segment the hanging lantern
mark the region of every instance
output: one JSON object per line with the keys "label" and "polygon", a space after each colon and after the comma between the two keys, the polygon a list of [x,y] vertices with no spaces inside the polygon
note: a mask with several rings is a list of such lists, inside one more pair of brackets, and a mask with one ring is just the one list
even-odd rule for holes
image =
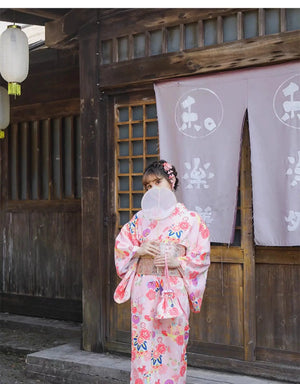
{"label": "hanging lantern", "polygon": [[0,139],[3,139],[5,136],[4,130],[8,127],[10,120],[10,103],[9,96],[7,91],[4,87],[0,86]]}
{"label": "hanging lantern", "polygon": [[25,33],[21,30],[21,26],[13,25],[9,25],[5,31],[2,34],[0,38],[0,72],[2,76],[8,83],[8,95],[21,95],[21,87],[20,83],[24,81],[28,75],[29,63],[29,52],[28,39]]}

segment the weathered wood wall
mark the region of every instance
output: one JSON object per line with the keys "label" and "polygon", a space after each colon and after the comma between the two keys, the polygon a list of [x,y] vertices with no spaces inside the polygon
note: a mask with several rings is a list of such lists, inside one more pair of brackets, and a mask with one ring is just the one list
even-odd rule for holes
{"label": "weathered wood wall", "polygon": [[[250,148],[248,138],[244,137],[240,178],[241,202],[241,245],[233,247],[212,246],[212,265],[209,271],[207,288],[201,315],[191,315],[191,334],[189,346],[189,363],[198,366],[214,367],[252,374],[262,374],[271,377],[297,382],[299,375],[300,347],[299,306],[300,247],[277,249],[255,247],[253,241]],[[153,82],[164,79],[280,63],[299,59],[299,30],[286,31],[285,10],[280,10],[280,30],[276,33],[266,35],[265,10],[258,10],[258,36],[244,39],[243,32],[244,9],[199,10],[147,10],[117,11],[105,16],[97,15],[98,25],[99,53],[103,42],[108,53],[99,68],[97,79],[109,114],[113,117],[113,108],[119,98],[129,98],[137,90],[142,100],[153,87]],[[118,306],[112,301],[112,294],[117,282],[113,260],[113,235],[107,246],[111,271],[109,279],[110,299],[108,325],[104,344],[108,350],[130,353],[130,310],[129,303]],[[222,29],[223,17],[237,15],[237,40],[224,43]],[[184,50],[184,32],[185,24],[196,22],[199,34],[198,46],[190,50]],[[205,47],[203,41],[203,23],[210,19],[216,19],[217,31],[216,45]],[[168,52],[168,28],[179,26],[180,35],[179,52]],[[151,32],[161,30],[162,38],[160,54],[151,54]],[[142,57],[134,58],[134,37],[141,33],[145,38],[145,50]],[[115,197],[112,193],[109,197],[111,215],[116,214]],[[116,129],[112,117],[106,117],[109,131]],[[112,137],[109,145],[116,150],[116,142]],[[99,154],[104,164],[109,158]],[[115,170],[111,167],[108,172],[113,175]],[[91,344],[87,334],[86,345]],[[246,136],[247,122],[244,128]]]}
{"label": "weathered wood wall", "polygon": [[[85,350],[97,351],[108,350],[130,353],[130,312],[129,303],[120,306],[114,303],[112,295],[117,283],[113,257],[114,238],[117,232],[115,220],[116,209],[115,160],[114,154],[116,148],[114,108],[118,100],[154,98],[153,82],[157,80],[280,63],[299,59],[299,30],[286,31],[285,9],[279,10],[280,24],[278,33],[265,35],[264,9],[258,10],[258,36],[246,39],[243,34],[244,9],[201,9],[111,10],[102,12],[96,9],[89,11],[89,20],[80,19],[79,44],[80,80],[77,55],[54,52],[49,58],[47,51],[39,56],[39,61],[23,87],[23,98],[17,100],[13,108],[15,122],[79,114],[79,93],[82,134],[82,202],[74,201],[8,202],[7,147],[1,142],[1,233],[6,236],[0,244],[1,257],[0,274],[2,292],[0,309],[20,309],[24,301],[23,311],[49,315],[44,305],[63,303],[55,314],[60,317],[78,318],[82,283],[83,307],[83,346]],[[300,247],[286,248],[253,247],[250,149],[246,133],[243,145],[240,179],[241,244],[233,247],[212,246],[212,260],[202,312],[191,316],[191,335],[189,347],[189,363],[198,366],[217,367],[245,373],[256,374],[297,382],[299,376],[300,342],[299,311]],[[237,41],[224,42],[222,28],[224,18],[237,15]],[[198,34],[197,46],[185,51],[183,32],[188,23],[196,23]],[[204,22],[215,19],[217,43],[207,48],[204,44]],[[178,27],[180,32],[178,52],[168,52],[168,28]],[[144,57],[134,58],[134,34],[143,34],[146,40]],[[151,33],[159,29],[162,34],[161,53],[151,55],[150,42]],[[103,42],[111,43],[111,61],[103,63]],[[121,56],[123,41],[128,45],[124,61]],[[53,45],[60,45],[54,32]],[[83,279],[81,284],[81,261]]]}
{"label": "weathered wood wall", "polygon": [[278,250],[274,249],[264,249],[265,262],[258,260],[256,267],[256,310],[257,332],[257,360],[272,361],[294,365],[299,367],[300,361],[300,335],[299,331],[300,317],[300,297],[299,293],[300,287],[300,259],[298,247],[294,247],[294,256],[292,261],[288,254],[290,250],[282,248]]}
{"label": "weathered wood wall", "polygon": [[[38,198],[33,199],[28,192],[28,198],[20,197],[12,198],[10,189],[11,181],[11,160],[8,150],[10,137],[17,128],[17,124],[22,124],[25,135],[21,136],[26,142],[18,142],[10,147],[15,151],[26,151],[28,159],[28,170],[33,163],[41,179],[41,155],[43,143],[39,135],[36,135],[36,144],[31,143],[32,135],[27,131],[30,124],[35,124],[38,128],[41,121],[49,122],[54,119],[80,115],[79,88],[79,73],[78,54],[47,49],[31,52],[29,76],[22,84],[22,95],[16,99],[11,98],[11,125],[7,130],[7,138],[1,142],[1,204],[0,209],[1,243],[0,264],[2,269],[0,279],[0,310],[20,314],[81,321],[81,297],[82,293],[81,270],[81,203],[80,198],[61,199],[53,198],[51,191],[48,199]],[[51,155],[52,142],[50,135],[46,142]],[[29,193],[31,186],[27,179]],[[31,177],[30,169],[26,176]],[[47,172],[52,173],[51,166]],[[16,175],[21,171],[17,168]],[[49,191],[53,189],[49,184]]]}

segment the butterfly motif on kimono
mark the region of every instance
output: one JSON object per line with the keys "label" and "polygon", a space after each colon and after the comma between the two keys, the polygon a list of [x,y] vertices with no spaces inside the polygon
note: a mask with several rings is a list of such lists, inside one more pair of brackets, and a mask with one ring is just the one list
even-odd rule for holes
{"label": "butterfly motif on kimono", "polygon": [[138,336],[137,336],[135,337],[134,338],[134,345],[136,348],[138,352],[142,349],[142,350],[147,351],[147,342],[145,339],[143,343],[139,344],[138,341]]}
{"label": "butterfly motif on kimono", "polygon": [[164,289],[163,288],[163,280],[156,280],[155,283],[155,292],[159,292],[160,294],[162,293]]}
{"label": "butterfly motif on kimono", "polygon": [[175,238],[180,239],[181,236],[183,232],[183,230],[175,231],[174,232],[171,228],[168,232],[168,236],[172,238]]}
{"label": "butterfly motif on kimono", "polygon": [[158,355],[160,356],[156,358],[154,357],[151,358],[151,359],[153,366],[160,365],[162,364],[162,355]]}

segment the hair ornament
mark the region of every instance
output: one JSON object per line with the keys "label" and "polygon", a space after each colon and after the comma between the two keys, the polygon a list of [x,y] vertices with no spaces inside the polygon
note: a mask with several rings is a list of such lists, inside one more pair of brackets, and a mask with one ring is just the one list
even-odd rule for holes
{"label": "hair ornament", "polygon": [[173,190],[176,182],[176,178],[172,170],[173,166],[167,162],[164,162],[163,165],[164,170],[168,175],[169,180],[172,186],[172,188]]}

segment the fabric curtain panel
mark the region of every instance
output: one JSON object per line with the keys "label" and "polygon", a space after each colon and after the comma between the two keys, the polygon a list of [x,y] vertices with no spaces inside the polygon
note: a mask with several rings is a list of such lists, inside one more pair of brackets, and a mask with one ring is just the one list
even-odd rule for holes
{"label": "fabric curtain panel", "polygon": [[197,211],[205,221],[210,230],[211,242],[229,243],[233,242],[236,211],[240,152],[243,121],[246,109],[246,98],[247,82],[242,79],[235,80],[233,75],[220,75],[183,79],[155,85],[159,127],[160,153],[162,158],[174,164],[180,176],[180,183],[177,194],[178,201],[182,202],[191,210]]}
{"label": "fabric curtain panel", "polygon": [[300,245],[300,62],[271,66],[270,67],[222,73],[215,75],[184,78],[155,84],[159,129],[161,158],[173,163],[179,172],[181,184],[177,193],[178,200],[184,203],[189,209],[197,211],[206,222],[210,230],[212,242],[232,244],[235,224],[242,129],[246,110],[248,109],[253,187],[253,207],[255,243],[259,245],[276,246],[293,246]]}
{"label": "fabric curtain panel", "polygon": [[274,246],[293,246],[300,245],[300,63],[270,67],[254,72],[253,76],[249,76],[248,89],[248,107],[250,132],[253,187],[254,231],[256,244]]}

